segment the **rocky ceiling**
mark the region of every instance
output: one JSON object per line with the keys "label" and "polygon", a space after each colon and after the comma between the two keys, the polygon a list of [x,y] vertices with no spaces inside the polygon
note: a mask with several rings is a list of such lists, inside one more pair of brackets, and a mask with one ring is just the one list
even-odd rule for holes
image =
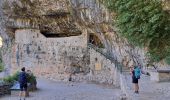
{"label": "rocky ceiling", "polygon": [[[8,29],[30,29],[30,28],[34,29],[38,29],[46,36],[56,36],[61,37],[76,36],[81,34],[81,31],[80,26],[85,26],[85,28],[93,30],[94,34],[96,32],[103,33],[113,31],[112,25],[110,28],[110,25],[114,24],[111,22],[114,22],[113,18],[114,14],[107,11],[107,9],[100,4],[95,2],[99,1],[97,0],[5,0],[3,8],[4,9],[4,13],[6,17],[6,25]],[[165,0],[164,3],[164,9],[169,10],[168,6],[169,2],[169,0]],[[13,32],[8,32],[11,33]]]}
{"label": "rocky ceiling", "polygon": [[34,29],[38,29],[46,36],[57,36],[61,37],[70,36],[76,36],[81,34],[81,30],[77,28],[77,27],[73,18],[72,13],[70,6],[70,3],[66,0],[6,0],[3,7],[5,16],[6,16],[6,27],[8,27],[10,29],[30,29],[30,28]]}

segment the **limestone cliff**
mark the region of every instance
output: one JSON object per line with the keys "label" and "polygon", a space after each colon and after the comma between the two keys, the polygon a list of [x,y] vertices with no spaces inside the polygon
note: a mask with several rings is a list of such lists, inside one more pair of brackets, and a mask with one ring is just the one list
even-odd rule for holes
{"label": "limestone cliff", "polygon": [[[40,34],[40,33],[46,37],[53,37],[57,38],[62,37],[78,36],[82,37],[81,39],[85,39],[89,42],[94,43],[90,39],[90,35],[96,36],[103,45],[105,53],[106,52],[120,62],[121,62],[126,66],[130,66],[135,63],[138,63],[144,66],[148,63],[145,54],[145,50],[131,45],[125,39],[121,37],[116,33],[116,29],[113,25],[114,19],[113,21],[114,13],[110,12],[100,3],[96,0],[0,0],[1,7],[0,8],[0,18],[1,16],[0,25],[0,34],[3,38],[3,51],[2,49],[3,59],[7,69],[11,67],[11,53],[18,48],[22,48],[13,45],[17,43],[15,38],[18,37],[17,39],[22,41],[22,37],[15,36],[16,33],[22,34],[20,36],[25,32],[29,35],[30,29],[36,30],[35,34]],[[168,66],[163,63],[158,63],[157,66]],[[43,37],[45,41],[41,43],[45,43],[49,40]],[[25,45],[25,49],[29,51],[29,47]],[[86,49],[88,43],[85,43],[86,46],[81,46]],[[30,56],[32,57],[39,58],[39,56]],[[83,52],[86,53],[86,50],[82,49]],[[14,55],[16,59],[17,51]],[[37,50],[32,49],[33,52]],[[13,51],[12,46],[15,49]],[[45,48],[44,48],[40,50],[45,50]],[[22,31],[25,29],[27,31]]]}

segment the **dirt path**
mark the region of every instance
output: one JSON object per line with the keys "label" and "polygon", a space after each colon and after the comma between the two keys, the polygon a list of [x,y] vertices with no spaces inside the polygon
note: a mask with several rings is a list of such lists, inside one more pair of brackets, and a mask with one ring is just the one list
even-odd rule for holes
{"label": "dirt path", "polygon": [[[170,82],[162,82],[158,83],[150,81],[150,80],[149,76],[143,75],[142,75],[140,80],[139,81],[140,90],[139,94],[132,93],[133,95],[132,94],[133,100],[170,100]],[[127,74],[126,77],[127,82],[129,87],[131,90],[131,92],[133,92],[133,89],[131,79],[131,75]]]}
{"label": "dirt path", "polygon": [[[42,79],[38,80],[38,86],[39,90],[35,92],[31,93],[30,92],[30,97],[25,100],[117,100],[120,94],[120,89],[108,87],[106,87],[99,85],[83,83],[71,83],[55,82]],[[0,100],[19,100],[19,98],[15,96],[5,96],[7,97],[0,98]]]}

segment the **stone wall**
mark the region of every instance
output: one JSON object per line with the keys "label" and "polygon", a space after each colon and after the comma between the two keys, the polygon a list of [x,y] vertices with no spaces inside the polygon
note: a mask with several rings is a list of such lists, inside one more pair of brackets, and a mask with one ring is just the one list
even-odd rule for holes
{"label": "stone wall", "polygon": [[113,64],[109,59],[106,59],[106,57],[92,48],[89,48],[89,52],[90,56],[89,61],[90,59],[90,65],[89,63],[90,70],[88,74],[80,73],[75,74],[71,75],[71,81],[81,82],[84,81],[89,82],[93,82],[103,84],[107,84],[114,85],[119,87],[120,85],[120,73],[115,66],[114,62]]}
{"label": "stone wall", "polygon": [[20,29],[15,31],[15,45],[12,50],[13,54],[12,59],[12,70],[15,71],[20,70],[21,67],[25,67],[30,70],[32,70],[35,75],[39,77],[39,76],[54,80],[61,80],[68,81],[71,76],[73,82],[74,81],[86,81],[100,83],[113,84],[117,84],[118,82],[118,78],[117,71],[115,67],[115,64],[113,63],[103,55],[93,49],[88,49],[87,44],[87,35],[86,31],[83,31],[83,34],[79,36],[68,37],[62,38],[47,38],[43,35],[41,34],[39,30],[31,29]]}
{"label": "stone wall", "polygon": [[10,94],[11,93],[10,88],[12,86],[8,85],[0,85],[0,96],[4,96],[6,94]]}
{"label": "stone wall", "polygon": [[159,69],[156,71],[150,71],[149,74],[150,72],[150,77],[151,81],[156,82],[165,82],[170,81],[170,70],[168,69]]}
{"label": "stone wall", "polygon": [[21,68],[22,67],[27,67],[25,68],[30,69],[38,76],[42,76],[55,79],[61,79],[63,80],[66,75],[71,73],[88,72],[87,60],[87,36],[86,31],[83,31],[83,34],[79,36],[68,37],[64,38],[47,38],[41,34],[39,30],[29,29],[20,29],[15,31],[15,45],[12,50],[13,54],[12,61],[12,67],[14,71]]}
{"label": "stone wall", "polygon": [[91,48],[90,50],[89,48],[90,56],[90,73],[91,71],[90,75],[92,76],[92,79],[90,80],[102,83],[107,83],[117,85],[119,84],[119,78],[118,74],[119,72],[116,68],[114,63],[110,60],[105,57],[105,56],[100,53],[95,51],[95,50]]}

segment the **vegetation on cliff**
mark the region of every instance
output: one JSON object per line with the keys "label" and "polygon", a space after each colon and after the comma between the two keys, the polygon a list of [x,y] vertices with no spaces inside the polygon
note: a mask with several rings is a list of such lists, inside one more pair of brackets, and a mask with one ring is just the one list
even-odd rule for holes
{"label": "vegetation on cliff", "polygon": [[1,49],[0,47],[0,71],[1,73],[4,69],[4,66],[2,58]]}
{"label": "vegetation on cliff", "polygon": [[1,60],[0,63],[0,71],[1,73],[4,69],[4,66],[2,60],[0,59]]}
{"label": "vegetation on cliff", "polygon": [[170,53],[170,15],[167,10],[163,10],[162,2],[159,0],[104,0],[106,1],[102,1],[107,5],[107,7],[116,13],[116,24],[118,28],[120,34],[126,38],[133,44],[137,46],[143,47],[147,48],[149,56],[150,56],[151,60],[151,62],[157,62],[161,60],[166,59],[167,62],[169,62],[168,57],[169,59]]}

